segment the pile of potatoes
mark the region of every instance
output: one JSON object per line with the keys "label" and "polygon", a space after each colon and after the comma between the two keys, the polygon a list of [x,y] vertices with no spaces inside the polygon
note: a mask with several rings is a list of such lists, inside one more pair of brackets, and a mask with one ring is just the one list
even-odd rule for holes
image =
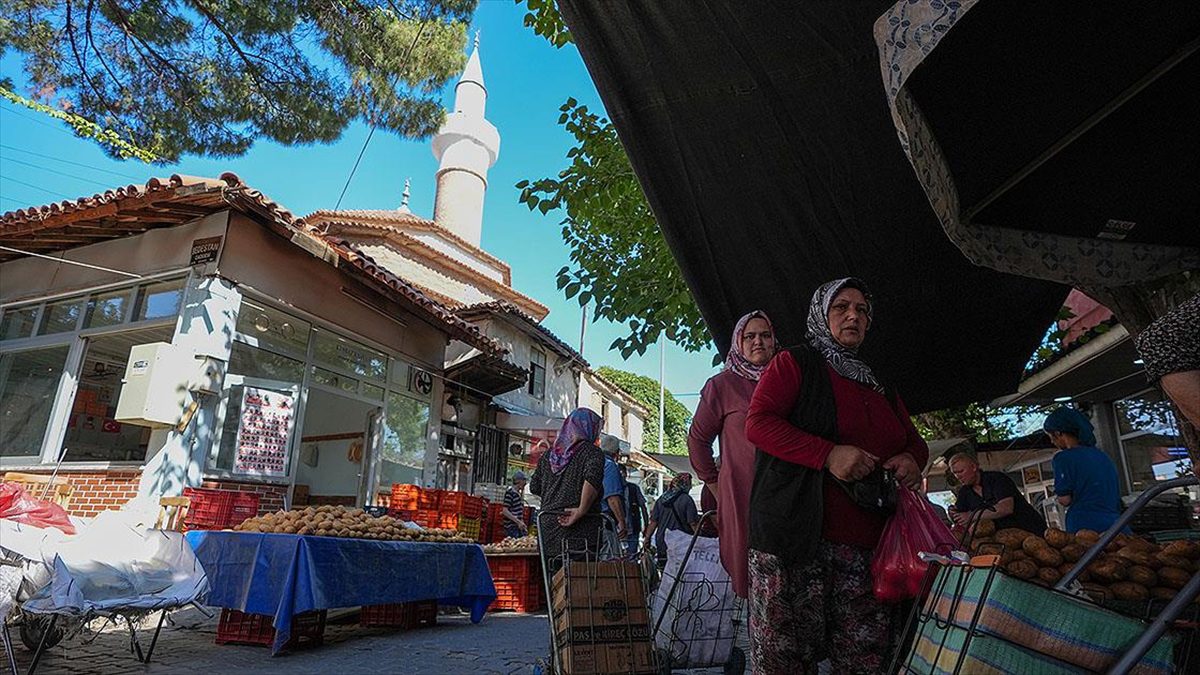
{"label": "pile of potatoes", "polygon": [[507,537],[500,542],[484,545],[484,549],[485,553],[538,553],[538,545],[536,535],[528,535],[519,538]]}
{"label": "pile of potatoes", "polygon": [[446,529],[433,529],[415,530],[406,528],[402,522],[389,516],[374,517],[360,509],[341,506],[322,505],[308,507],[302,510],[281,511],[250,518],[235,527],[236,531],[292,534],[394,541],[473,543],[473,539],[454,530]]}
{"label": "pile of potatoes", "polygon": [[[1122,534],[1116,537],[1097,558],[1080,575],[1079,580],[1085,592],[1096,600],[1144,601],[1150,599],[1171,599],[1200,567],[1200,541],[1178,541],[1160,545],[1139,537]],[[1072,535],[1055,528],[1048,529],[1043,538],[1022,530],[1011,528],[995,531],[994,524],[981,520],[971,547],[973,553],[1000,553],[1002,569],[1013,576],[1048,587],[1059,581],[1100,537],[1100,533],[1084,529]]]}

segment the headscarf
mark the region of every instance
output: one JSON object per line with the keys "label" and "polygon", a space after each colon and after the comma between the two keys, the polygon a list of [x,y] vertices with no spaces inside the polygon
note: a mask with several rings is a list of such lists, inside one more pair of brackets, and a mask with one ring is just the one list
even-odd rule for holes
{"label": "headscarf", "polygon": [[828,324],[829,307],[839,292],[847,287],[861,290],[867,302],[867,325],[863,327],[864,335],[873,321],[872,297],[863,281],[854,277],[847,277],[826,283],[817,289],[812,298],[807,319],[807,338],[810,344],[822,354],[830,365],[842,376],[869,386],[882,394],[884,390],[867,364],[858,358],[856,348],[849,348],[836,341]]}
{"label": "headscarf", "polygon": [[1066,433],[1076,437],[1082,446],[1094,446],[1096,442],[1093,425],[1083,413],[1071,407],[1063,406],[1050,413],[1046,418],[1043,425],[1044,431]]}
{"label": "headscarf", "polygon": [[755,365],[741,352],[742,336],[745,328],[749,321],[756,318],[764,320],[773,334],[774,330],[770,320],[765,313],[760,310],[754,310],[740,318],[734,329],[732,341],[725,362],[725,368],[732,371],[741,376],[752,381],[758,381],[767,365]]}
{"label": "headscarf", "polygon": [[552,474],[559,474],[568,464],[581,443],[594,444],[599,436],[602,419],[597,413],[587,408],[580,407],[573,411],[564,422],[553,445],[549,451],[549,463]]}

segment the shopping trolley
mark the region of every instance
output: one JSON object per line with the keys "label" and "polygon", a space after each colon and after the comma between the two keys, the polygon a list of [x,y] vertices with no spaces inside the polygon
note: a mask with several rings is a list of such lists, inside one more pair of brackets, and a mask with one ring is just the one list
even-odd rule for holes
{"label": "shopping trolley", "polygon": [[[623,553],[613,518],[602,514],[587,514],[584,518],[601,518],[601,526],[594,540],[564,538],[557,551],[546,550],[547,519],[565,515],[564,511],[542,510],[537,513],[538,543],[544,591],[546,595],[551,654],[534,668],[537,673],[560,675],[571,672],[643,675],[658,673],[661,669],[651,641],[649,605],[646,601],[645,582],[638,564]],[[556,589],[554,582],[559,570],[564,570],[560,584]]]}
{"label": "shopping trolley", "polygon": [[[652,588],[648,584],[649,602],[654,611],[653,635],[658,646],[660,663],[666,672],[672,669],[722,667],[725,673],[740,675],[746,669],[746,654],[737,644],[737,637],[745,621],[745,606],[732,592],[732,582],[728,575],[715,579],[709,578],[702,572],[688,572],[687,567],[705,522],[716,514],[715,509],[702,513],[687,548],[677,566],[670,564],[661,573],[661,581]],[[651,551],[643,550],[644,567],[648,572],[656,568]]]}

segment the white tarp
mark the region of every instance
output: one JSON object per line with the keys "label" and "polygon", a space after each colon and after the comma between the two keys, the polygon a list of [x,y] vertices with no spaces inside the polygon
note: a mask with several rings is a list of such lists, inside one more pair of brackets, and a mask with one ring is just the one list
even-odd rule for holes
{"label": "white tarp", "polygon": [[[734,641],[733,611],[735,599],[729,576],[720,562],[718,539],[699,537],[681,573],[681,563],[692,537],[682,532],[669,529],[664,535],[668,553],[668,560],[654,601],[653,620],[657,621],[664,608],[667,595],[671,593],[670,603],[666,606],[661,625],[655,637],[657,645],[671,654],[673,667],[701,667],[722,664],[728,661]],[[670,588],[680,580],[673,592]]]}
{"label": "white tarp", "polygon": [[208,580],[193,551],[181,533],[148,528],[141,514],[124,511],[111,511],[100,514],[78,534],[58,542],[51,566],[51,581],[21,606],[24,610],[36,613],[57,613],[75,615],[105,614],[117,610],[143,609],[148,610],[178,607],[202,599],[208,592]]}

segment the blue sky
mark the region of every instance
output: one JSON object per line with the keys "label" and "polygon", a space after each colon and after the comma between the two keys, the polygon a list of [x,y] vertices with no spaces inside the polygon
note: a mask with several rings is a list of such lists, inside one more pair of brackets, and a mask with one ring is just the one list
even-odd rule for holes
{"label": "blue sky", "polygon": [[[512,265],[514,286],[552,309],[544,324],[570,344],[579,346],[581,310],[577,302],[565,299],[555,285],[555,272],[568,263],[568,250],[560,239],[559,212],[544,216],[517,203],[516,181],[555,175],[564,165],[570,137],[557,125],[559,107],[570,95],[597,110],[602,108],[597,92],[574,46],[555,49],[522,25],[523,10],[509,0],[482,0],[472,29],[481,31],[481,56],[489,95],[487,116],[502,136],[499,162],[490,170],[483,229],[483,248]],[[91,194],[128,182],[144,182],[149,176],[179,173],[213,177],[230,170],[298,215],[334,206],[369,130],[364,124],[352,125],[338,142],[326,146],[286,147],[264,142],[255,145],[244,157],[233,159],[184,158],[178,165],[153,168],[139,163],[111,161],[91,142],[75,138],[66,125],[5,101],[0,103],[0,212]],[[436,163],[428,142],[407,141],[383,132],[374,134],[340,208],[384,209],[397,207],[405,178],[412,178],[411,210],[427,217],[432,215]],[[712,373],[713,351],[687,353],[670,343],[666,350],[666,384],[690,410],[696,406],[698,390]],[[620,326],[600,321],[588,325],[584,356],[595,366],[610,365],[658,378],[658,349],[625,361],[607,346],[624,332]],[[0,61],[0,74],[24,82],[19,60],[11,53]],[[446,105],[452,103],[452,86],[446,90]]]}

